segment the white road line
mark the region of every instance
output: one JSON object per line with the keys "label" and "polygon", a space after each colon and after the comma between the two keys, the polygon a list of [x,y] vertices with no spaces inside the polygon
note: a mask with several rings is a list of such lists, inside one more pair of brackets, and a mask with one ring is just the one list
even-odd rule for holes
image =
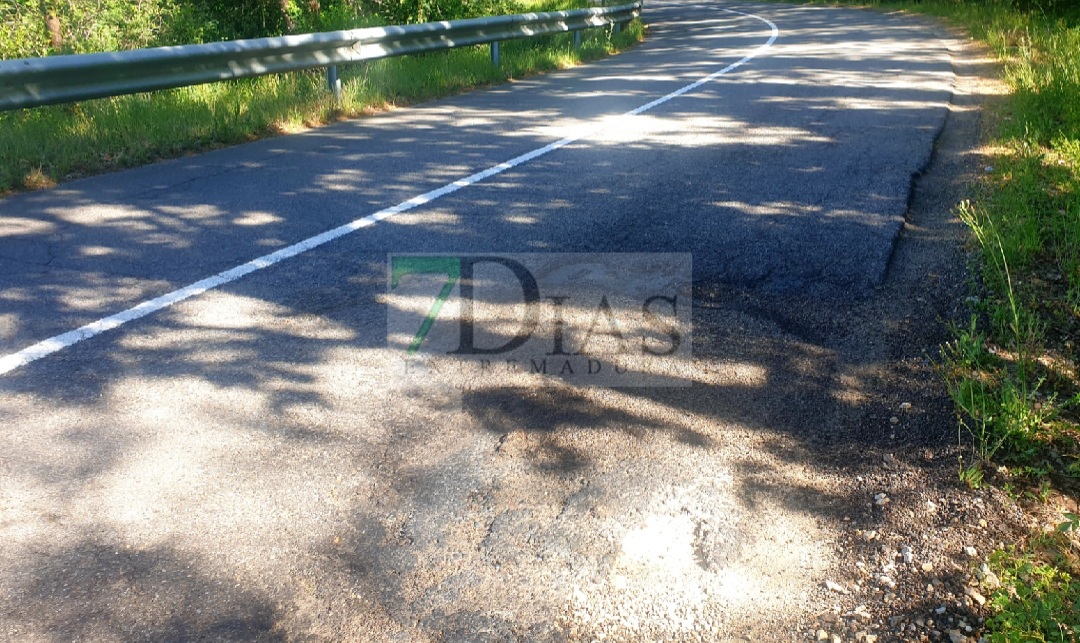
{"label": "white road line", "polygon": [[[557,141],[367,216],[314,236],[287,247],[137,305],[121,312],[101,319],[71,331],[44,340],[15,353],[0,357],[0,376],[39,359],[102,333],[243,277],[395,215],[426,204],[599,132],[603,128],[595,127]],[[723,8],[725,12],[759,20],[770,27],[771,34],[767,42],[736,62],[679,89],[621,115],[631,116],[643,113],[697,88],[738,68],[770,48],[779,36],[779,30],[773,22],[754,14]]]}

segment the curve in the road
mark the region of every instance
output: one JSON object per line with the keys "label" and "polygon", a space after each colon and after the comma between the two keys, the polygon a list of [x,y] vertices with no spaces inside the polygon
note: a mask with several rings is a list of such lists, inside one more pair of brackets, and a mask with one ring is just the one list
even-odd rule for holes
{"label": "curve in the road", "polygon": [[[51,354],[148,315],[236,280],[401,213],[432,202],[442,197],[519,166],[566,146],[602,132],[609,127],[600,122],[592,124],[556,141],[394,205],[229,269],[73,330],[46,339],[19,351],[0,358],[0,376]],[[740,59],[687,85],[624,113],[623,117],[636,116],[696,89],[742,66],[772,47],[779,36],[779,29],[773,22],[760,16],[722,7],[723,12],[752,18],[766,24],[771,31],[767,41]]]}

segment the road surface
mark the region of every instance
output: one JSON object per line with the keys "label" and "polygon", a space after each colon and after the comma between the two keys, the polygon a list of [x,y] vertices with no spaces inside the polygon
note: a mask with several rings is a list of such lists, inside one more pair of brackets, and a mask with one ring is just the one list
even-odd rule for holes
{"label": "road surface", "polygon": [[[0,201],[0,552],[0,638],[15,640],[591,640],[601,634],[621,640],[773,640],[805,636],[806,624],[835,600],[822,585],[838,561],[842,514],[864,510],[873,486],[853,490],[837,462],[821,456],[887,444],[892,428],[872,401],[880,352],[851,332],[845,316],[880,299],[915,177],[929,162],[952,100],[953,64],[940,28],[911,18],[859,10],[746,3],[655,2],[645,8],[650,37],[633,51],[592,64],[310,131],[89,179]],[[388,254],[552,253],[689,253],[692,258],[693,358],[684,386],[470,385],[450,377],[440,387],[399,380],[392,367],[399,355],[387,342]]]}

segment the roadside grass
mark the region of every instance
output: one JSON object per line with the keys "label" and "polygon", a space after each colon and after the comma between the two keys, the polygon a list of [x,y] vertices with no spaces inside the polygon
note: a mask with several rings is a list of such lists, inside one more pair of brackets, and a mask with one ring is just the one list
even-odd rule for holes
{"label": "roadside grass", "polygon": [[1020,12],[992,5],[964,11],[963,22],[1003,60],[1005,77],[1012,90],[1009,99],[993,109],[993,164],[975,199],[961,203],[956,212],[972,231],[978,258],[977,301],[970,326],[956,329],[954,342],[948,347],[944,368],[947,384],[972,442],[972,460],[964,468],[986,469],[1037,484],[1049,478],[1073,493],[1080,484],[1080,386],[1077,345],[1080,341],[1080,17],[1067,18]]}
{"label": "roadside grass", "polygon": [[[609,28],[584,31],[581,50],[574,50],[572,33],[503,42],[500,67],[492,67],[486,45],[428,54],[392,58],[339,67],[343,90],[341,103],[337,105],[327,88],[323,70],[275,75],[54,106],[0,113],[0,194],[52,186],[61,181],[285,133],[456,93],[471,88],[570,66],[627,49],[643,39],[643,25],[637,19],[616,35]],[[584,4],[573,0],[541,0],[514,5],[513,12],[561,10]]]}
{"label": "roadside grass", "polygon": [[[1057,531],[1035,536],[1022,549],[1012,546],[995,552],[990,556],[988,567],[997,581],[989,586],[998,588],[989,600],[992,616],[985,622],[989,633],[985,638],[992,643],[1026,643],[1034,641],[1073,643],[1080,638],[1080,577],[1076,551],[1065,532]],[[987,584],[989,574],[983,574],[983,584]]]}
{"label": "roadside grass", "polygon": [[[956,212],[972,231],[973,309],[969,323],[955,327],[952,341],[943,348],[941,371],[957,410],[958,440],[970,459],[960,461],[959,478],[973,487],[993,482],[1015,497],[1045,504],[1052,498],[1065,498],[1075,508],[1080,490],[1080,133],[1080,4],[1069,0],[856,0],[823,3],[857,5],[931,15],[946,19],[988,45],[1001,62],[1010,95],[987,106],[988,142],[993,160],[973,198],[958,205]],[[988,603],[987,639],[996,642],[1045,641],[1076,642],[1080,637],[1080,545],[1077,514],[1058,513],[1057,530],[1034,532],[1026,542],[992,553],[989,564],[1000,579]]]}

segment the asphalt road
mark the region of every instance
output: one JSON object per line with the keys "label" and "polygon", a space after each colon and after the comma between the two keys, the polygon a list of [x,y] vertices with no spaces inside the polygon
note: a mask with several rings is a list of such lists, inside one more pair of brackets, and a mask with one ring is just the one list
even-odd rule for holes
{"label": "asphalt road", "polygon": [[[915,175],[927,165],[948,112],[953,76],[948,47],[934,26],[901,16],[821,7],[663,2],[646,7],[650,36],[640,47],[612,59],[356,121],[85,180],[0,201],[0,365],[0,516],[0,637],[16,640],[307,639],[410,640],[577,640],[604,634],[623,639],[788,638],[830,599],[820,588],[837,555],[831,515],[837,473],[807,454],[822,441],[856,448],[882,440],[889,429],[863,427],[870,384],[837,365],[837,353],[870,369],[871,348],[851,348],[844,312],[880,297]],[[693,373],[689,387],[447,386],[407,386],[387,367],[387,255],[409,253],[692,253]],[[30,361],[20,351],[567,138],[558,148],[203,293]],[[722,75],[635,116],[626,113],[726,68]]]}

